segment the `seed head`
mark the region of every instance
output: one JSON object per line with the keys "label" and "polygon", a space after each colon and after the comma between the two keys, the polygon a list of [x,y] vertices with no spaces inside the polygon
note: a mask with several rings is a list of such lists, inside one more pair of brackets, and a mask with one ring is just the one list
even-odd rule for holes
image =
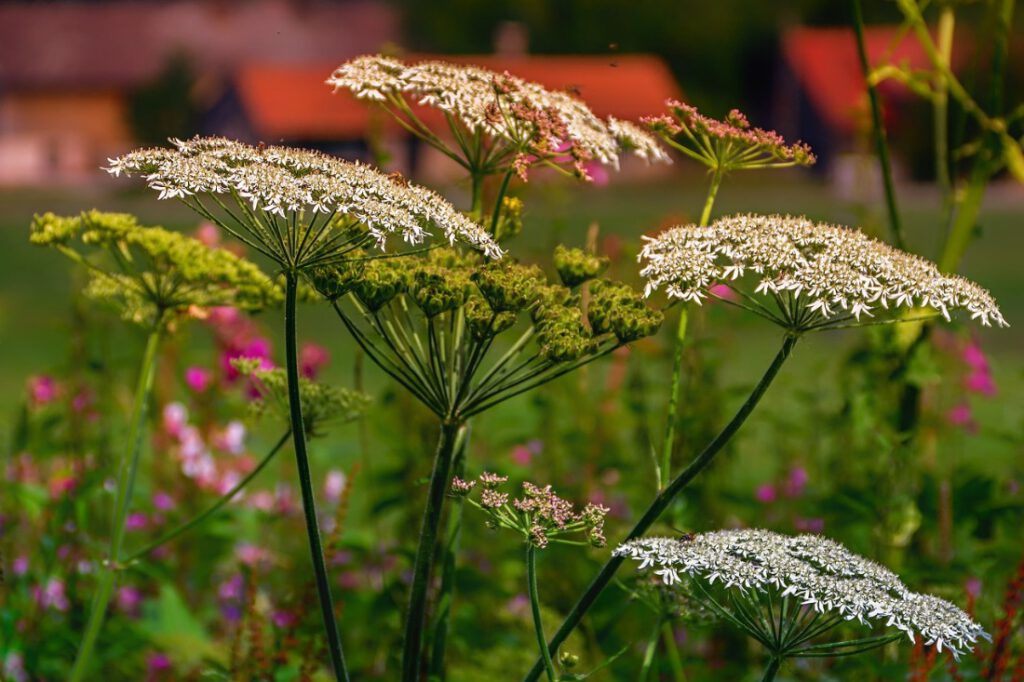
{"label": "seed head", "polygon": [[779,590],[782,596],[793,596],[820,613],[834,612],[846,619],[860,622],[879,621],[904,631],[912,642],[919,633],[927,645],[950,649],[956,656],[973,647],[979,637],[989,638],[980,626],[953,604],[933,596],[911,592],[894,573],[876,563],[851,552],[838,543],[818,535],[786,536],[759,529],[717,531],[699,534],[684,543],[676,538],[640,538],[620,545],[613,554],[639,561],[641,570],[653,569],[668,586],[678,582],[686,575],[713,584],[720,581],[726,589],[749,591]]}
{"label": "seed head", "polygon": [[59,217],[51,213],[35,217],[31,227],[30,241],[36,245],[53,247],[88,266],[89,282],[85,292],[92,298],[115,304],[126,320],[146,325],[170,323],[168,314],[187,315],[199,308],[230,306],[253,310],[276,304],[281,298],[279,289],[260,269],[250,262],[222,249],[211,248],[196,239],[158,227],[141,226],[133,215],[91,211],[74,217]]}

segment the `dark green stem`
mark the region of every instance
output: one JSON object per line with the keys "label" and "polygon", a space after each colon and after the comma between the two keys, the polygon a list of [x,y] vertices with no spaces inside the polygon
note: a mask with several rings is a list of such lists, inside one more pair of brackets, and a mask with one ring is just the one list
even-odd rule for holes
{"label": "dark green stem", "polygon": [[147,339],[134,398],[127,442],[131,448],[130,455],[122,458],[119,469],[109,555],[103,566],[98,567],[99,582],[92,604],[84,635],[78,651],[70,677],[71,682],[79,682],[87,672],[95,645],[103,625],[121,562],[120,557],[125,531],[125,523],[131,503],[135,479],[144,439],[144,428],[153,386],[159,345],[161,338],[161,327],[159,322]]}
{"label": "dark green stem", "polygon": [[772,682],[775,678],[778,671],[781,666],[782,660],[779,658],[773,656],[770,661],[762,677],[762,682]]}
{"label": "dark green stem", "polygon": [[[780,349],[763,376],[733,418],[722,430],[663,491],[659,493],[624,540],[636,539],[649,529],[676,497],[703,469],[707,467],[744,423],[763,396],[794,348],[798,337],[787,333]],[[616,555],[608,560],[583,594],[573,606],[565,620],[549,642],[550,651],[554,652],[569,635],[610,582],[625,558]],[[528,682],[536,681],[543,669],[543,661],[538,661],[524,679]]]}
{"label": "dark green stem", "polygon": [[298,280],[296,272],[288,272],[286,276],[285,323],[287,376],[292,438],[295,451],[307,533],[329,653],[335,677],[339,682],[347,682],[349,678],[335,614],[330,584],[327,572],[318,522],[309,463],[306,447],[305,431],[299,389],[299,375],[297,358],[296,313]]}
{"label": "dark green stem", "polygon": [[[450,504],[447,537],[442,560],[442,570],[437,607],[429,667],[431,680],[445,680],[445,654],[456,584],[456,561],[459,548],[463,517],[464,497],[455,497]],[[452,470],[452,476],[464,477],[469,435],[469,425],[464,425],[457,435]]]}
{"label": "dark green stem", "polygon": [[543,663],[549,682],[556,682],[558,676],[553,663],[551,655],[546,644],[541,615],[539,594],[536,573],[536,547],[528,541],[526,556],[528,585],[534,628],[540,650]]}
{"label": "dark green stem", "polygon": [[199,525],[227,504],[251,481],[265,468],[290,438],[290,431],[284,434],[258,464],[232,488],[209,507],[198,515],[168,532],[155,541],[125,558],[123,562],[127,565],[149,554],[159,547],[173,540]]}
{"label": "dark green stem", "polygon": [[461,425],[456,421],[444,420],[442,424],[429,486],[428,499],[424,512],[415,560],[413,579],[408,606],[403,647],[402,678],[403,682],[419,682],[422,666],[422,642],[426,616],[427,596],[433,564],[436,553],[437,539],[452,462],[456,439]]}
{"label": "dark green stem", "polygon": [[861,0],[851,0],[853,12],[854,26],[859,58],[864,77],[869,99],[872,119],[872,132],[876,151],[881,169],[890,228],[894,244],[901,249],[906,249],[898,210],[884,123],[882,119],[881,106],[877,90],[870,76],[871,69],[866,51]]}

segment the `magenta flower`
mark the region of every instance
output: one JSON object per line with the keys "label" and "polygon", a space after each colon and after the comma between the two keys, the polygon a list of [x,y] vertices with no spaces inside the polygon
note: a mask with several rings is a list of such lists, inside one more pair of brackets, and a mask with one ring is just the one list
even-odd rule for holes
{"label": "magenta flower", "polygon": [[514,447],[510,456],[514,463],[524,467],[529,465],[533,454],[527,446],[522,444]]}
{"label": "magenta flower", "polygon": [[952,408],[946,413],[946,419],[949,424],[960,427],[969,433],[975,433],[977,430],[977,425],[975,421],[969,404],[965,400]]}
{"label": "magenta flower", "polygon": [[736,292],[730,287],[728,285],[719,283],[711,285],[708,289],[708,291],[713,297],[727,301],[734,302],[739,298]]}
{"label": "magenta flower", "polygon": [[50,403],[57,399],[59,395],[59,387],[55,379],[47,375],[40,375],[28,378],[28,390],[31,403],[36,407],[40,407]]}
{"label": "magenta flower", "polygon": [[323,347],[314,343],[306,343],[300,350],[299,362],[302,375],[309,379],[315,379],[321,369],[329,363],[330,359],[330,353]]}
{"label": "magenta flower", "polygon": [[285,629],[293,627],[298,621],[296,614],[290,611],[282,609],[278,609],[273,612],[272,617],[272,621],[275,626],[281,629]]}
{"label": "magenta flower", "polygon": [[774,502],[777,497],[777,491],[775,486],[769,483],[765,483],[758,486],[755,492],[755,497],[760,503],[767,504]]}
{"label": "magenta flower", "polygon": [[12,573],[16,576],[20,576],[24,575],[28,572],[30,564],[28,556],[22,555],[15,558],[11,567]]}
{"label": "magenta flower", "polygon": [[788,497],[793,498],[801,496],[803,493],[809,478],[807,471],[802,467],[798,465],[792,468],[783,487],[784,494]]}
{"label": "magenta flower", "polygon": [[166,654],[159,652],[152,652],[147,657],[147,682],[155,682],[165,678],[163,674],[172,669],[172,663],[170,659]]}
{"label": "magenta flower", "polygon": [[185,377],[185,382],[189,389],[198,394],[205,393],[212,383],[212,374],[208,369],[197,366],[186,368]]}
{"label": "magenta flower", "polygon": [[137,531],[146,529],[148,525],[149,520],[146,514],[139,512],[135,512],[128,515],[125,521],[125,529],[131,531]]}
{"label": "magenta flower", "polygon": [[173,497],[167,493],[162,491],[156,491],[152,497],[152,503],[154,508],[159,511],[168,511],[176,507],[176,503]]}
{"label": "magenta flower", "polygon": [[122,586],[117,590],[116,599],[116,604],[118,609],[127,615],[134,617],[139,615],[140,611],[140,607],[143,600],[143,595],[137,588],[130,586]]}
{"label": "magenta flower", "polygon": [[998,391],[991,373],[986,370],[978,370],[976,369],[965,377],[964,382],[964,386],[967,391],[987,396],[994,396]]}
{"label": "magenta flower", "polygon": [[64,582],[56,577],[52,577],[41,587],[36,585],[32,590],[34,599],[40,608],[45,609],[50,609],[65,613],[69,608],[69,602],[66,595]]}

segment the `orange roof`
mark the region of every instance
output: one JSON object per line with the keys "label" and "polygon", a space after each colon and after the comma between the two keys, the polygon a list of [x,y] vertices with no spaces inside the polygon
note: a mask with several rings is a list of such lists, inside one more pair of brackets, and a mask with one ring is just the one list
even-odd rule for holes
{"label": "orange roof", "polygon": [[[248,65],[237,73],[235,81],[241,102],[257,134],[268,141],[314,139],[358,139],[366,136],[372,108],[346,91],[335,93],[324,82],[337,64],[318,65]],[[451,61],[477,64],[499,72],[505,71],[553,89],[569,88],[583,98],[598,115],[634,120],[644,115],[660,113],[667,98],[680,96],[680,91],[667,66],[660,58],[646,55],[594,56],[530,56],[508,57],[489,55],[485,56],[444,56]],[[422,55],[411,59],[427,59],[433,57]]]}
{"label": "orange roof", "polygon": [[[801,27],[788,30],[783,37],[783,49],[786,59],[813,105],[828,124],[845,133],[854,132],[858,118],[866,105],[864,79],[858,56],[855,35],[850,28],[813,28]],[[905,64],[914,69],[928,68],[930,62],[914,36],[901,34],[897,27],[878,26],[865,29],[865,45],[869,62],[873,67],[882,63]],[[879,87],[885,96],[905,96],[908,92],[905,87],[893,81],[886,81]],[[955,51],[953,57],[954,68],[959,62],[962,52]]]}

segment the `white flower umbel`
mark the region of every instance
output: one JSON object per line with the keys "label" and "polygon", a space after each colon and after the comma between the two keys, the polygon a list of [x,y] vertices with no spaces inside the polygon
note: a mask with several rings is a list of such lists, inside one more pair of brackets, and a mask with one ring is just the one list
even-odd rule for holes
{"label": "white flower umbel", "polygon": [[564,91],[550,90],[538,84],[475,66],[436,61],[409,63],[381,56],[366,55],[356,58],[339,66],[326,82],[336,89],[348,89],[360,98],[376,101],[399,110],[392,113],[409,114],[406,98],[416,104],[435,108],[456,119],[470,132],[481,132],[509,143],[520,152],[529,151],[522,147],[528,141],[556,152],[565,152],[570,145],[587,158],[618,167],[620,151],[631,151],[648,161],[669,161],[668,155],[654,136],[634,125],[612,120],[605,121],[593,113],[583,101]]}
{"label": "white flower umbel", "polygon": [[[737,215],[725,217],[706,227],[691,225],[675,227],[647,240],[639,256],[648,294],[663,288],[669,297],[700,304],[713,285],[721,283],[730,287],[750,305],[749,309],[793,330],[808,331],[868,323],[868,317],[878,322],[900,322],[899,309],[930,308],[948,319],[953,311],[962,310],[985,325],[1008,326],[990,292],[963,277],[943,274],[934,263],[892,247],[852,229],[789,216]],[[753,294],[743,290],[743,278],[750,273],[756,280]],[[757,295],[770,299],[766,306]]]}
{"label": "white flower umbel", "polygon": [[[338,235],[338,220],[346,219],[345,226],[357,228],[381,247],[394,234],[412,244],[420,243],[435,229],[441,232],[449,243],[464,242],[496,259],[503,253],[484,228],[463,215],[436,193],[363,164],[344,161],[319,152],[272,146],[252,146],[222,138],[196,138],[172,141],[175,147],[138,150],[110,160],[109,173],[141,176],[163,198],[178,198],[273,259],[291,267],[328,259],[337,253],[340,245],[352,245]],[[231,199],[239,205],[229,209],[222,199]]]}
{"label": "white flower umbel", "polygon": [[[755,611],[766,594],[780,615],[798,618],[797,610],[804,612],[801,617],[807,622],[806,612],[833,617],[834,626],[848,620],[870,625],[872,621],[901,630],[913,641],[919,634],[927,645],[935,645],[939,651],[947,648],[956,656],[973,648],[979,638],[989,638],[985,631],[963,611],[942,598],[911,592],[894,573],[829,539],[815,535],[787,536],[760,529],[714,531],[681,538],[643,538],[624,543],[614,553],[638,561],[640,569],[656,572],[669,585],[690,577],[709,587],[719,582],[736,600],[753,602]],[[805,643],[828,630],[819,622],[808,631],[809,638],[799,642],[800,625],[788,629],[791,642],[772,643],[788,649],[778,654],[779,658],[808,655]],[[787,609],[785,598],[796,599],[800,607]],[[784,626],[775,632],[788,631]]]}

